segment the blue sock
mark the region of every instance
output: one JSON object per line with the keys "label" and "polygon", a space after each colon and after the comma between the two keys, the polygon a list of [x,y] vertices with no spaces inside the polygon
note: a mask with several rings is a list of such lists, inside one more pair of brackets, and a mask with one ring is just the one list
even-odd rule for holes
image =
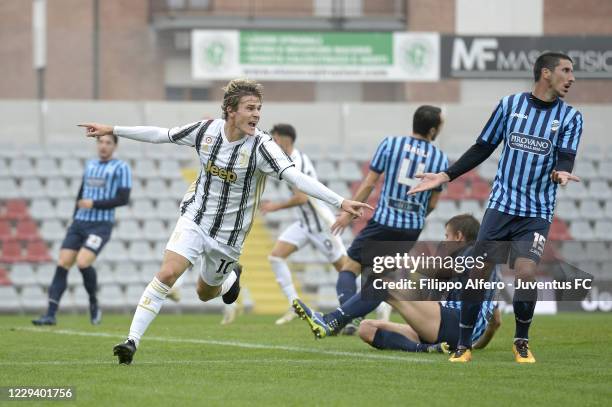
{"label": "blue sock", "polygon": [[97,289],[97,275],[95,269],[91,266],[85,268],[81,268],[79,269],[82,274],[85,288],[89,296],[90,307],[94,307],[97,306],[97,299],[96,295]]}
{"label": "blue sock", "polygon": [[385,350],[383,349],[392,350],[399,350],[409,352],[421,352],[425,351],[426,346],[420,343],[415,342],[404,336],[399,333],[377,329],[372,344],[372,346],[378,349]]}
{"label": "blue sock", "polygon": [[68,270],[58,265],[55,272],[53,279],[49,288],[49,303],[47,312],[47,316],[54,317],[57,311],[62,296],[67,286],[67,276]]}
{"label": "blue sock", "polygon": [[338,300],[341,305],[350,299],[357,291],[356,278],[357,276],[351,271],[344,270],[339,272],[336,287],[337,296]]}
{"label": "blue sock", "polygon": [[476,320],[482,304],[480,301],[470,301],[464,300],[461,305],[460,322],[460,334],[457,346],[461,346],[467,348],[472,348],[472,336]]}
{"label": "blue sock", "polygon": [[358,317],[363,317],[377,308],[381,301],[375,300],[364,300],[361,294],[357,293],[337,309],[323,316],[324,321],[329,324],[332,329],[339,330],[354,319]]}
{"label": "blue sock", "polygon": [[[537,290],[515,290],[513,301],[513,305],[516,325],[514,339],[523,339],[528,340],[529,338],[528,334],[534,313],[535,307],[537,300]],[[526,301],[526,299],[530,299],[533,301]]]}

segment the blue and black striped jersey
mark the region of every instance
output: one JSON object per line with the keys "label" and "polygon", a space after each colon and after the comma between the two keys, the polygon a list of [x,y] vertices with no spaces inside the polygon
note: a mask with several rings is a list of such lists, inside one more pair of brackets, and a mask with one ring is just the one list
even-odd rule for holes
{"label": "blue and black striped jersey", "polygon": [[[132,188],[131,169],[127,163],[118,159],[113,159],[106,161],[101,161],[97,159],[87,161],[83,178],[81,199],[90,199],[94,201],[114,199],[119,188]],[[75,211],[74,219],[84,221],[114,221],[115,208],[105,209],[92,208],[88,209],[80,208]]]}
{"label": "blue and black striped jersey", "polygon": [[409,136],[387,137],[381,142],[370,164],[370,169],[375,172],[385,174],[384,182],[379,200],[372,220],[382,225],[398,229],[422,229],[432,191],[421,192],[411,196],[406,195],[411,187],[417,185],[419,180],[413,177],[419,173],[431,172],[435,173],[446,170],[448,166],[448,160],[446,154],[428,141]]}
{"label": "blue and black striped jersey", "polygon": [[488,207],[512,215],[527,217],[540,217],[552,221],[555,204],[557,185],[551,181],[550,176],[557,162],[557,152],[576,154],[583,127],[582,114],[559,98],[554,103],[544,106],[534,100],[530,93],[526,92],[506,96],[501,100],[476,142],[484,145],[497,146],[503,141],[503,148],[489,201]]}

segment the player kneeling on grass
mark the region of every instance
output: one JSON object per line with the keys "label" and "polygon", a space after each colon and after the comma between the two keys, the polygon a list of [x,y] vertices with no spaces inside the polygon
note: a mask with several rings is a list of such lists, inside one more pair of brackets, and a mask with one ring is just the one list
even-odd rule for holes
{"label": "player kneeling on grass", "polygon": [[124,127],[90,123],[79,125],[87,129],[87,136],[96,137],[113,134],[139,141],[154,143],[172,143],[194,147],[201,164],[200,173],[194,186],[194,194],[181,205],[179,220],[167,244],[160,270],[145,290],[136,309],[127,340],[113,347],[120,364],[130,364],[143,334],[160,311],[167,294],[177,279],[201,257],[203,263],[197,283],[197,294],[202,301],[208,301],[219,296],[227,303],[232,303],[238,298],[240,273],[232,270],[238,259],[254,218],[268,175],[274,175],[309,195],[361,217],[363,208],[371,208],[367,204],[344,199],[315,180],[299,171],[270,136],[257,128],[262,104],[262,86],[256,82],[245,79],[237,79],[229,82],[225,90],[222,106],[222,119],[205,120],[172,129],[146,126]]}
{"label": "player kneeling on grass", "polygon": [[[360,294],[355,295],[341,307],[327,314],[322,314],[312,310],[301,300],[294,301],[294,308],[297,314],[308,323],[316,339],[336,334],[356,317],[363,317],[376,308],[381,301],[386,301],[394,307],[406,321],[408,325],[385,323],[381,321],[370,321],[360,332],[360,336],[367,342],[382,349],[398,349],[417,352],[443,351],[456,346],[459,338],[460,289],[451,291],[444,302],[430,301],[406,301],[405,293],[374,289],[372,284],[366,284]],[[480,223],[472,215],[459,215],[450,219],[446,226],[446,242],[453,243],[453,257],[470,256]],[[492,300],[495,291],[489,290],[487,294],[487,300],[483,302],[478,321],[478,329],[475,329],[472,339],[476,341],[482,337],[479,346],[486,345],[499,325],[499,314],[493,319],[495,304]],[[434,275],[452,275],[454,270],[434,270]],[[457,279],[465,280],[468,276],[461,274]],[[493,273],[490,278],[497,279],[497,274]],[[376,339],[376,330],[381,331]]]}
{"label": "player kneeling on grass", "polygon": [[[411,352],[446,352],[456,348],[459,338],[460,290],[452,290],[444,302],[430,301],[404,301],[397,299],[389,299],[388,302],[396,309],[406,322],[405,324],[378,320],[363,320],[359,327],[359,336],[365,342],[376,348],[381,349],[399,350]],[[490,341],[501,324],[501,312],[491,300],[483,302],[472,338],[475,350],[484,348]],[[465,242],[465,246],[456,252],[458,256],[465,256],[471,249],[471,244],[476,238],[479,226],[479,222],[471,215],[460,215],[452,218],[446,223],[446,241],[453,242]]]}

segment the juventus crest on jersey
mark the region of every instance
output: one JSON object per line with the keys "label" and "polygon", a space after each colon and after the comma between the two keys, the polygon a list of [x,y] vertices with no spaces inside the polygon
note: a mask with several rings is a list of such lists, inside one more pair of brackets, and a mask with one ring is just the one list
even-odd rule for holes
{"label": "juventus crest on jersey", "polygon": [[218,119],[198,122],[168,130],[168,137],[173,143],[195,147],[199,157],[201,166],[199,175],[181,204],[181,215],[189,218],[201,227],[208,235],[221,243],[236,247],[242,246],[252,224],[264,188],[267,175],[274,174],[280,179],[284,170],[294,165],[289,158],[272,139],[269,135],[258,129],[255,134],[233,142],[228,141],[224,132],[225,120]]}

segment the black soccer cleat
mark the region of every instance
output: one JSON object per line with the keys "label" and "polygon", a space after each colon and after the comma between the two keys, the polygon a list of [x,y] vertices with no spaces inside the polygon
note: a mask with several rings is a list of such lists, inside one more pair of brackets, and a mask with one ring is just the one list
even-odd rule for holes
{"label": "black soccer cleat", "polygon": [[37,319],[31,321],[33,325],[40,326],[53,326],[57,324],[56,319],[54,316],[44,315]]}
{"label": "black soccer cleat", "polygon": [[91,305],[90,308],[90,321],[92,325],[100,325],[100,324],[102,320],[102,312],[98,305]]}
{"label": "black soccer cleat", "polygon": [[119,364],[123,364],[128,365],[132,363],[133,357],[136,352],[136,346],[134,341],[128,338],[125,342],[115,345],[113,349],[113,354],[118,357]]}
{"label": "black soccer cleat", "polygon": [[237,263],[233,270],[237,276],[236,280],[227,292],[222,297],[223,302],[226,304],[230,304],[234,303],[237,299],[239,295],[240,291],[240,278],[242,271],[242,266]]}

